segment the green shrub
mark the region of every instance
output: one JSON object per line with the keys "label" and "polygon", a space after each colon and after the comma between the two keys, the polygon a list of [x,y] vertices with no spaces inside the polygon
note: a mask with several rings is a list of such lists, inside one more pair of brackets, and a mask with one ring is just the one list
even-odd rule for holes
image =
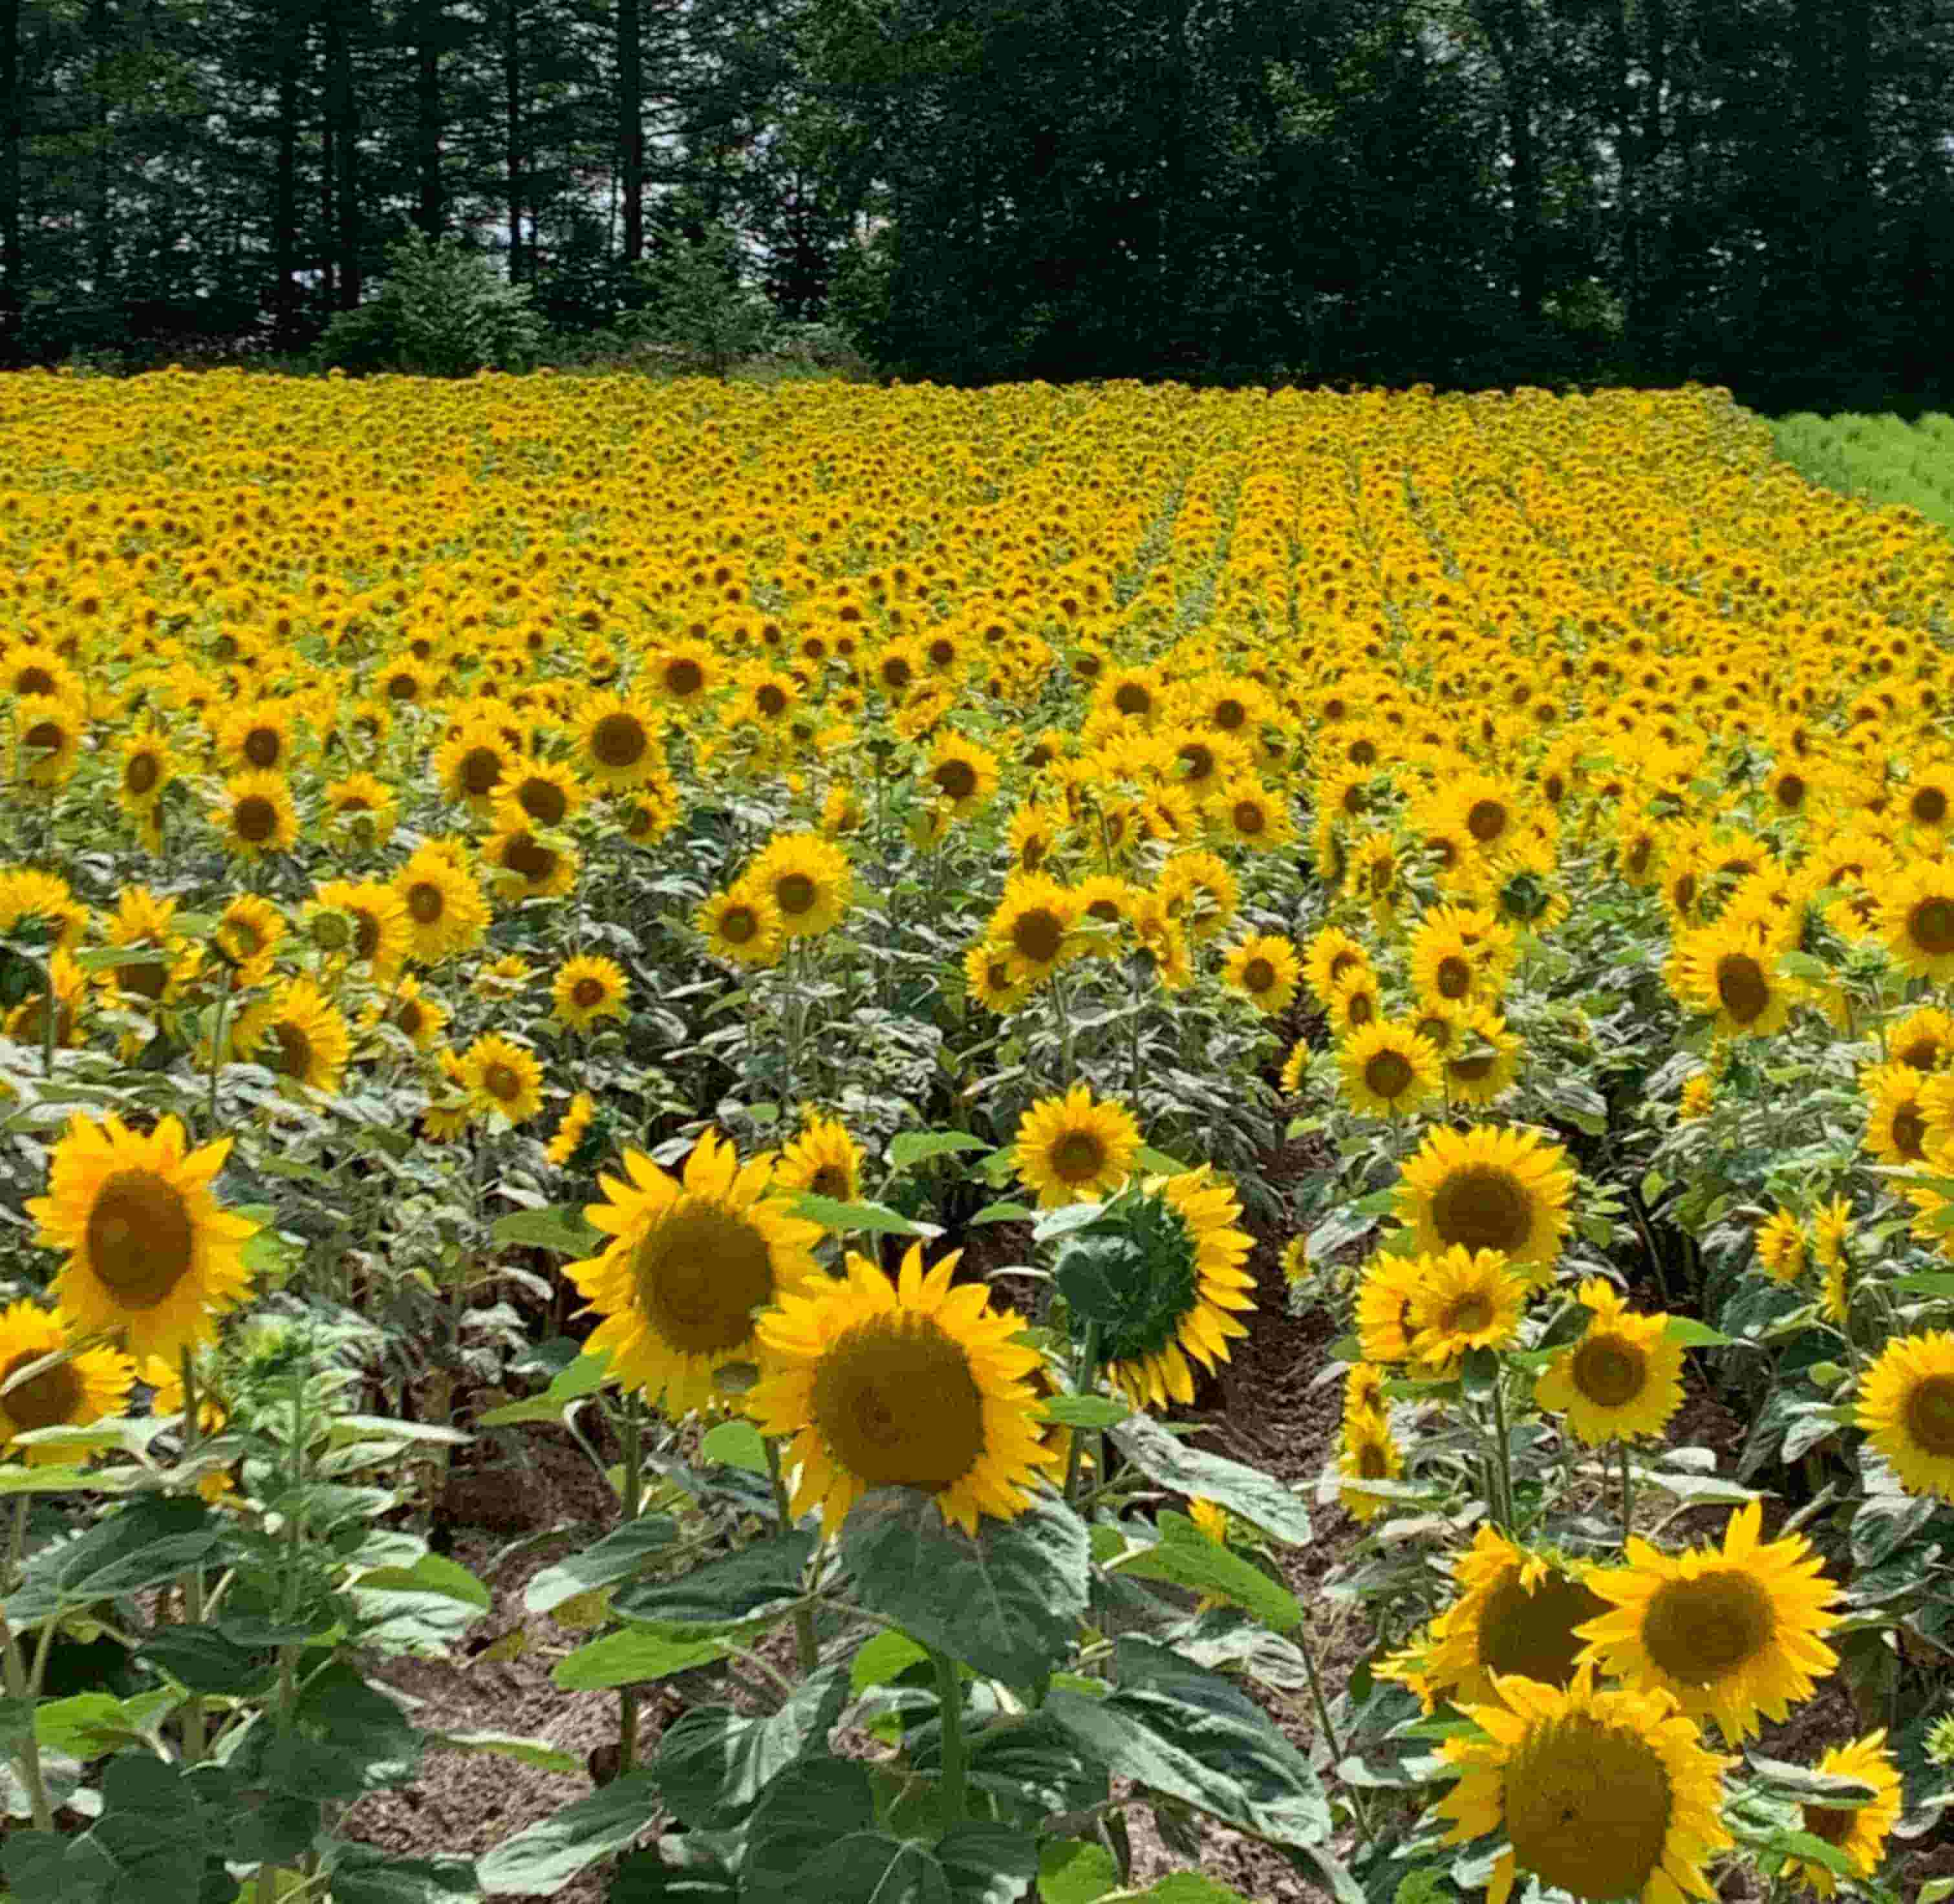
{"label": "green shrub", "polygon": [[429,376],[466,376],[484,367],[517,370],[529,367],[544,347],[545,327],[531,306],[529,291],[505,282],[487,259],[467,251],[451,237],[432,242],[417,229],[410,231],[388,253],[388,269],[379,295],[356,309],[335,315],[316,353],[321,365],[357,372],[389,369]]}
{"label": "green shrub", "polygon": [[630,339],[675,347],[723,380],[734,363],[762,353],[769,346],[774,322],[765,297],[747,284],[734,238],[722,227],[712,227],[697,243],[677,242],[664,257],[639,265],[637,272],[652,300],[647,309],[620,314],[616,328]]}

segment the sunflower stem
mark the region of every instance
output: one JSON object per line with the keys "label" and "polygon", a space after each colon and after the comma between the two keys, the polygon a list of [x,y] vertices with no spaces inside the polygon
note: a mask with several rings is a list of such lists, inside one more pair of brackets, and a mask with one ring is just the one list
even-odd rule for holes
{"label": "sunflower stem", "polygon": [[[1096,1319],[1088,1321],[1073,1373],[1073,1391],[1082,1396],[1096,1392],[1101,1325]],[[1085,1431],[1076,1426],[1069,1431],[1069,1443],[1063,1493],[1067,1505],[1073,1505],[1076,1499]]]}
{"label": "sunflower stem", "polygon": [[1070,1016],[1066,1005],[1063,982],[1057,970],[1054,968],[1049,981],[1051,994],[1060,1033],[1060,1092],[1069,1092],[1075,1078],[1073,1032]]}
{"label": "sunflower stem", "polygon": [[[37,1739],[30,1711],[17,1745],[17,1758],[29,1795],[33,1821],[37,1830],[51,1832],[54,1828],[53,1813],[41,1764]],[[3,1612],[0,1613],[0,1664],[3,1664],[5,1684],[11,1698],[31,1704],[32,1695],[18,1639]]]}
{"label": "sunflower stem", "polygon": [[1624,1546],[1633,1532],[1634,1491],[1632,1467],[1629,1441],[1625,1437],[1619,1443],[1621,1464],[1622,1491],[1622,1513]]}
{"label": "sunflower stem", "polygon": [[207,1118],[213,1137],[221,1134],[218,1121],[218,1100],[219,1079],[223,1059],[223,1048],[231,994],[228,978],[223,989],[219,991],[212,1033],[207,1108]]}
{"label": "sunflower stem", "polygon": [[[639,1517],[642,1506],[642,1447],[638,1393],[630,1390],[622,1397],[622,1425],[623,1463],[621,1509],[624,1522],[628,1524]],[[637,1745],[638,1697],[636,1688],[628,1686],[619,1689],[620,1716],[618,1774],[622,1777],[634,1768]]]}
{"label": "sunflower stem", "polygon": [[54,947],[51,943],[44,967],[46,991],[43,999],[42,1051],[44,1076],[52,1076],[55,1067],[55,1056],[58,1041],[58,1018],[55,968],[53,960]]}
{"label": "sunflower stem", "polygon": [[1516,1513],[1511,1459],[1510,1435],[1504,1393],[1504,1371],[1503,1368],[1496,1371],[1491,1387],[1496,1462],[1499,1497],[1496,1510],[1503,1528],[1509,1533],[1516,1531]]}
{"label": "sunflower stem", "polygon": [[[199,1438],[199,1400],[192,1350],[187,1344],[179,1350],[179,1370],[184,1412],[181,1440],[182,1457],[187,1463],[193,1456]],[[191,1766],[201,1762],[206,1754],[206,1737],[203,1702],[201,1696],[193,1694],[186,1700],[184,1709],[183,1762]],[[184,1625],[199,1627],[205,1620],[204,1584],[201,1568],[193,1566],[181,1577]]]}
{"label": "sunflower stem", "polygon": [[931,1655],[937,1676],[942,1730],[941,1783],[944,1817],[952,1824],[962,1821],[966,1814],[967,1745],[963,1729],[963,1690],[958,1666],[947,1654],[931,1648]]}
{"label": "sunflower stem", "polygon": [[[803,1676],[811,1675],[818,1667],[819,1654],[812,1606],[804,1604],[796,1606],[794,1615],[797,1657]],[[782,1533],[791,1532],[793,1521],[778,1447],[773,1439],[763,1437],[763,1444]]]}

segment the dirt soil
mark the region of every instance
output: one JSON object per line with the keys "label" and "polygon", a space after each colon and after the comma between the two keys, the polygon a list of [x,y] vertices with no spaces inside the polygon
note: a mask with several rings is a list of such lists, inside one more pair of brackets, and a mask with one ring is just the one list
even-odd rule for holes
{"label": "dirt soil", "polygon": [[[443,1504],[453,1523],[453,1555],[491,1586],[494,1605],[470,1644],[476,1654],[520,1632],[523,1650],[509,1659],[391,1661],[378,1675],[415,1701],[419,1725],[446,1734],[492,1731],[536,1737],[584,1760],[616,1740],[617,1695],[560,1692],[550,1679],[554,1663],[580,1639],[523,1610],[522,1594],[533,1575],[610,1525],[610,1493],[565,1434],[526,1430],[520,1467],[457,1469]],[[1329,1686],[1340,1685],[1368,1647],[1360,1616],[1324,1598],[1323,1580],[1349,1557],[1363,1530],[1339,1507],[1315,1505],[1314,1482],[1335,1451],[1341,1408],[1341,1384],[1318,1381],[1335,1327],[1323,1312],[1291,1316],[1279,1257],[1287,1233],[1252,1223],[1258,1311],[1232,1359],[1179,1416],[1202,1423],[1198,1445],[1254,1465],[1298,1488],[1312,1503],[1316,1539],[1281,1557],[1283,1578],[1306,1609],[1306,1626]],[[497,1755],[431,1751],[413,1788],[365,1799],[344,1819],[347,1835],[407,1856],[478,1855],[592,1790],[592,1777],[539,1770]],[[1198,1869],[1261,1904],[1304,1904],[1327,1894],[1267,1845],[1204,1822]],[[1767,1726],[1752,1749],[1804,1761],[1860,1733],[1850,1698],[1835,1679],[1779,1726]],[[1745,1424],[1717,1398],[1693,1357],[1673,1441],[1714,1448],[1720,1472],[1733,1474]],[[1129,1814],[1137,1887],[1188,1865],[1167,1846],[1144,1807]],[[1308,1699],[1251,1688],[1284,1733],[1307,1753],[1316,1745]],[[639,1736],[646,1752],[686,1703],[687,1690],[669,1684],[648,1690],[641,1707]],[[1907,1858],[1901,1893],[1912,1896],[1930,1876],[1954,1874],[1954,1849],[1930,1838]],[[987,1236],[975,1232],[966,1274],[1023,1259],[1027,1236]],[[605,1863],[554,1894],[560,1904],[602,1904],[611,1868]],[[1321,1167],[1308,1142],[1282,1147],[1270,1160],[1276,1182]],[[1670,1537],[1700,1539],[1720,1532],[1726,1510],[1705,1507],[1676,1519]],[[1732,1871],[1719,1894],[1729,1904],[1766,1895],[1743,1871]],[[1768,1502],[1767,1532],[1786,1510]],[[1334,1849],[1346,1855],[1352,1846],[1347,1833]],[[703,1696],[727,1699],[723,1686]]]}

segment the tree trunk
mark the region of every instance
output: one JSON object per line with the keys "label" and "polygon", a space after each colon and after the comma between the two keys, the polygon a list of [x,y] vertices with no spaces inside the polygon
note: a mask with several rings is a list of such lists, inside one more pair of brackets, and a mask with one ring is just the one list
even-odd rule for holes
{"label": "tree trunk", "polygon": [[1529,0],[1509,5],[1500,0],[1479,0],[1478,12],[1482,30],[1499,62],[1513,161],[1512,250],[1513,283],[1519,315],[1524,322],[1533,325],[1541,322],[1545,288],[1545,260],[1542,231],[1543,200],[1538,142],[1535,121],[1535,81]]}
{"label": "tree trunk", "polygon": [[512,284],[522,278],[523,130],[520,0],[504,0],[502,19],[505,124],[504,148],[509,275]]}
{"label": "tree trunk", "polygon": [[445,221],[441,173],[441,134],[443,128],[440,71],[442,0],[423,0],[416,20],[415,105],[416,108],[416,152],[418,189],[417,225],[430,240],[440,238]]}
{"label": "tree trunk", "polygon": [[624,257],[627,264],[638,262],[643,256],[644,142],[642,119],[642,24],[639,0],[617,0],[617,33],[619,74],[620,137],[622,174]]}
{"label": "tree trunk", "polygon": [[277,75],[278,111],[273,244],[275,278],[273,307],[275,347],[287,351],[296,347],[297,303],[294,275],[297,259],[297,168],[299,68],[303,51],[303,32],[287,6],[280,9]]}
{"label": "tree trunk", "polygon": [[93,58],[90,105],[95,140],[92,166],[93,201],[90,253],[93,300],[99,305],[107,298],[113,265],[113,240],[110,183],[112,143],[109,121],[109,94],[106,73],[110,27],[108,0],[89,0],[86,16],[86,33]]}
{"label": "tree trunk", "polygon": [[328,224],[328,243],[338,259],[338,308],[354,309],[360,302],[363,281],[360,256],[360,223],[357,191],[357,114],[344,0],[327,0],[325,11],[327,94],[326,121],[331,135],[329,171],[336,174],[333,187],[338,216],[336,235]]}
{"label": "tree trunk", "polygon": [[24,140],[24,95],[20,68],[20,0],[0,0],[0,365],[11,366],[22,361],[24,292],[21,237],[21,153]]}

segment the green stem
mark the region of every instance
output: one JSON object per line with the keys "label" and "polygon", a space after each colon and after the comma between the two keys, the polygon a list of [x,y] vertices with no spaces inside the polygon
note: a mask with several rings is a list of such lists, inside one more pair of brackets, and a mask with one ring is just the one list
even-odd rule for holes
{"label": "green stem", "polygon": [[[1088,1321],[1073,1375],[1074,1393],[1082,1395],[1096,1393],[1101,1325],[1095,1320]],[[1085,1430],[1073,1427],[1070,1431],[1063,1493],[1068,1505],[1076,1502]]]}
{"label": "green stem", "polygon": [[1065,1000],[1063,981],[1055,968],[1049,981],[1050,991],[1060,1029],[1061,1073],[1059,1088],[1062,1092],[1070,1090],[1075,1078],[1073,1030]]}
{"label": "green stem", "polygon": [[1497,1371],[1492,1387],[1497,1468],[1500,1494],[1498,1510],[1503,1526],[1509,1534],[1516,1530],[1516,1514],[1511,1462],[1510,1436],[1504,1396],[1504,1370]]}
{"label": "green stem", "polygon": [[228,978],[225,989],[219,992],[212,1035],[207,1110],[207,1120],[213,1137],[218,1133],[218,1089],[230,997]]}
{"label": "green stem", "polygon": [[[642,1428],[637,1391],[627,1391],[623,1399],[623,1517],[627,1524],[639,1517],[642,1503]],[[638,1695],[636,1688],[627,1686],[620,1689],[619,1776],[630,1773],[636,1762],[638,1726]]]}
{"label": "green stem", "polygon": [[43,1001],[43,1031],[42,1050],[44,1075],[52,1076],[55,1067],[55,1055],[58,1042],[58,1013],[52,947],[50,946],[44,968],[46,988]]}
{"label": "green stem", "polygon": [[[182,1457],[186,1463],[191,1459],[199,1438],[199,1398],[192,1351],[187,1345],[179,1351],[179,1368],[184,1408],[184,1421],[182,1432]],[[206,1753],[206,1735],[203,1697],[193,1694],[186,1701],[184,1710],[183,1763],[191,1765],[201,1762]],[[201,1568],[193,1567],[181,1577],[184,1623],[187,1626],[201,1626],[205,1618],[204,1584]]]}
{"label": "green stem", "polygon": [[1130,1108],[1138,1114],[1140,1099],[1142,1051],[1142,1020],[1144,993],[1139,960],[1129,961],[1132,1012],[1129,1024],[1129,1083],[1128,1096]]}
{"label": "green stem", "polygon": [[1633,1531],[1634,1490],[1632,1469],[1629,1441],[1625,1437],[1619,1443],[1621,1460],[1622,1481],[1622,1512],[1624,1545]]}
{"label": "green stem", "polygon": [[942,1728],[941,1783],[944,1818],[953,1825],[966,1818],[968,1748],[963,1727],[963,1695],[958,1664],[947,1654],[932,1648],[930,1654],[936,1672]]}
{"label": "green stem", "polygon": [[[818,1646],[812,1607],[804,1604],[796,1607],[794,1617],[798,1663],[803,1676],[812,1674],[819,1664]],[[763,1445],[782,1533],[790,1532],[793,1526],[793,1516],[778,1444],[771,1437],[763,1437]]]}
{"label": "green stem", "polygon": [[[17,1757],[29,1795],[33,1821],[36,1830],[51,1831],[54,1829],[53,1813],[42,1771],[37,1739],[30,1711],[17,1747]],[[11,1698],[31,1706],[32,1695],[19,1642],[3,1613],[0,1613],[0,1663],[3,1663],[5,1683]]]}

